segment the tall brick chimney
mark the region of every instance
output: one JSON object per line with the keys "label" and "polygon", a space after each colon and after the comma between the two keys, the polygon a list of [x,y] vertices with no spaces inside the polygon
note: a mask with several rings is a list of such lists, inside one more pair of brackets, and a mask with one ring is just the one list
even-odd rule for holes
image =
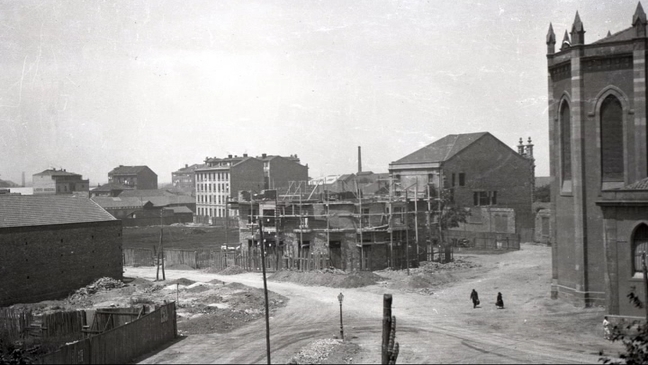
{"label": "tall brick chimney", "polygon": [[361,146],[358,146],[358,173],[362,172],[362,168],[361,153]]}

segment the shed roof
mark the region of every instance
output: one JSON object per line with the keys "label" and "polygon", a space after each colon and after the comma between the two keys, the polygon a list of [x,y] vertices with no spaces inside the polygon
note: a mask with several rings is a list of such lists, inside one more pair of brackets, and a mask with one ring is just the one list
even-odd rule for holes
{"label": "shed roof", "polygon": [[115,218],[107,212],[99,205],[90,199],[82,197],[55,195],[8,195],[0,197],[0,228],[51,225],[108,221],[116,220]]}

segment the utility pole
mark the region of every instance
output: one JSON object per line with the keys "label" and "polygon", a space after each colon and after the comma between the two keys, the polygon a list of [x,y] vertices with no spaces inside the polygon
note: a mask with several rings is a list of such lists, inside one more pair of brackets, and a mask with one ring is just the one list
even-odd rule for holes
{"label": "utility pole", "polygon": [[415,193],[415,200],[414,198],[415,206],[415,222],[414,220],[415,226],[415,231],[416,253],[416,260],[417,264],[420,260],[419,243],[418,221],[418,177],[416,178]]}
{"label": "utility pole", "polygon": [[409,277],[410,273],[409,252],[409,224],[408,220],[409,210],[409,206],[408,195],[409,189],[406,189],[405,192],[406,193],[405,198],[405,221],[406,237],[405,242],[406,258],[406,262],[407,274]]}
{"label": "utility pole", "polygon": [[393,269],[393,222],[392,224],[393,210],[392,198],[393,188],[393,178],[391,175],[389,181],[390,182],[389,193],[389,226],[390,240],[389,249],[390,253],[389,258],[389,264],[388,266]]}
{"label": "utility pole", "polygon": [[[428,261],[433,261],[434,255],[432,241],[432,237],[431,214],[431,198],[430,185],[428,181],[427,188],[427,206],[426,219],[428,234],[428,241]],[[430,255],[431,252],[431,257]]]}
{"label": "utility pole", "polygon": [[265,245],[263,235],[263,226],[261,212],[259,211],[258,221],[259,223],[260,240],[261,250],[262,269],[264,289],[265,305],[266,332],[267,363],[271,365],[270,344],[270,339],[269,316],[268,295],[266,275],[265,256]]}

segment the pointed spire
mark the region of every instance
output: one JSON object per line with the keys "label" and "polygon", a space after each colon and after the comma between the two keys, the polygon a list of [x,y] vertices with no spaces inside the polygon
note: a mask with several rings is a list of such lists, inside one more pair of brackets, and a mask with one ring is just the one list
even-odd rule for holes
{"label": "pointed spire", "polygon": [[635,12],[633,16],[633,20],[632,25],[634,26],[639,21],[641,21],[644,25],[647,22],[646,15],[642,7],[641,2],[638,2],[638,4]]}
{"label": "pointed spire", "polygon": [[584,33],[585,33],[582,21],[581,20],[578,12],[577,10],[572,28],[571,35],[572,45],[584,45],[585,41],[584,40]]}
{"label": "pointed spire", "polygon": [[639,2],[637,6],[636,10],[633,16],[633,20],[632,24],[635,29],[637,38],[642,38],[646,36],[646,26],[647,22],[646,15],[644,11],[640,2]]}
{"label": "pointed spire", "polygon": [[556,39],[554,31],[551,22],[546,37],[547,50],[547,54],[553,54],[555,51],[555,47]]}
{"label": "pointed spire", "polygon": [[612,35],[610,30],[608,30],[608,32],[606,36],[606,37],[610,37]]}
{"label": "pointed spire", "polygon": [[571,43],[568,31],[566,30],[565,29],[564,37],[561,44],[561,50],[568,48],[571,46]]}

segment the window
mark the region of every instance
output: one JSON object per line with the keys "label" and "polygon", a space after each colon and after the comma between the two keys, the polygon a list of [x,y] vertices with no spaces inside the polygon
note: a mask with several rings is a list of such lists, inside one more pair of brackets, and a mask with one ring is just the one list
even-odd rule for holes
{"label": "window", "polygon": [[603,182],[622,182],[624,179],[623,132],[623,118],[621,102],[615,97],[610,94],[603,102],[600,109],[601,121],[601,173]]}
{"label": "window", "polygon": [[497,191],[473,191],[473,202],[474,206],[482,206],[497,205]]}
{"label": "window", "polygon": [[370,209],[368,208],[363,208],[362,211],[362,217],[361,222],[363,226],[368,226],[370,223],[370,218],[369,213],[370,215]]}
{"label": "window", "polygon": [[635,231],[633,239],[633,251],[634,258],[633,263],[635,273],[642,272],[642,253],[645,252],[648,254],[648,226],[642,223]]}
{"label": "window", "polygon": [[465,173],[459,173],[459,186],[465,186]]}
{"label": "window", "polygon": [[564,101],[561,108],[560,115],[560,135],[561,155],[560,159],[562,182],[562,191],[571,193],[572,189],[572,182],[571,184],[572,177],[571,154],[571,121],[570,108],[568,103]]}

